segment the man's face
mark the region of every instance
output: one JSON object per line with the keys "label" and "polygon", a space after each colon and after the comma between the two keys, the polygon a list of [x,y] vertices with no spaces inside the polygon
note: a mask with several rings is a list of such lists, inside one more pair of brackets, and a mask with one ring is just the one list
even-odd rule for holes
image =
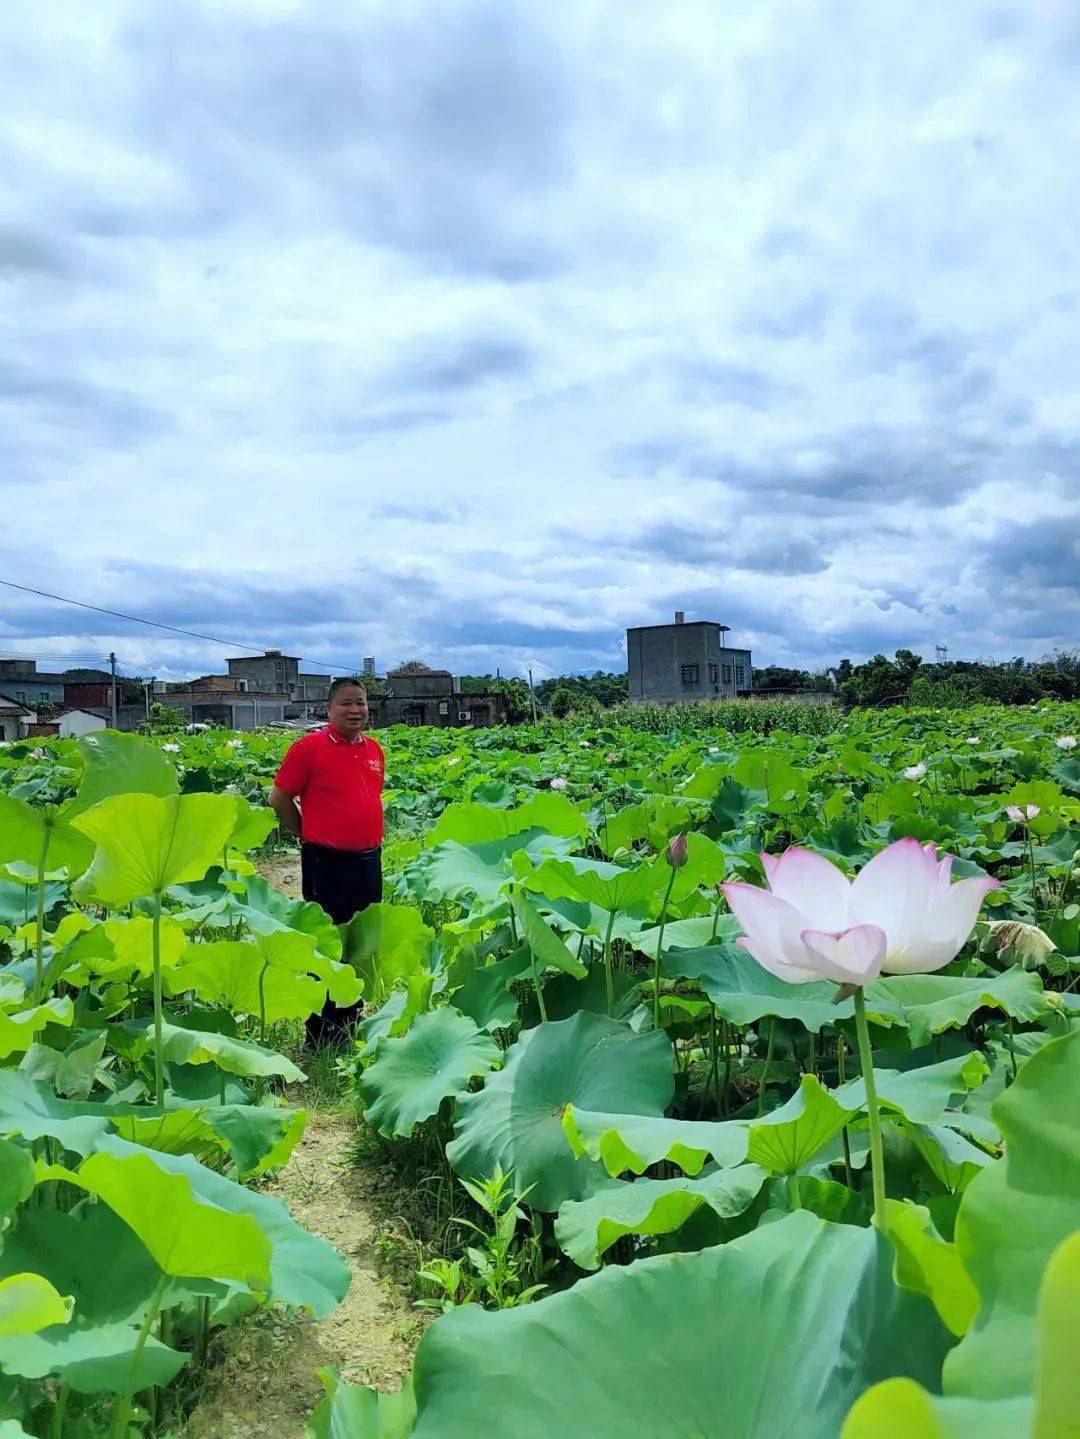
{"label": "man's face", "polygon": [[364,689],[356,685],[347,685],[338,690],[328,704],[328,717],[330,722],[339,733],[350,738],[361,732],[368,722],[369,712],[367,697]]}

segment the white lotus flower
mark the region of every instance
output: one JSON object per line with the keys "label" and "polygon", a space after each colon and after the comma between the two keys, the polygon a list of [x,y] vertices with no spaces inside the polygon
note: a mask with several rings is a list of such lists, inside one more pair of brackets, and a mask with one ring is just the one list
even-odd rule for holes
{"label": "white lotus flower", "polygon": [[969,937],[986,893],[1001,884],[991,877],[974,877],[951,883],[952,856],[937,859],[936,846],[905,837],[876,854],[852,882],[826,858],[795,846],[778,857],[762,854],[768,889],[736,881],[722,885],[723,893],[745,933],[738,943],[765,969],[791,984],[825,980],[859,986],[868,984],[882,971],[895,974],[928,973],[941,969],[955,957]]}
{"label": "white lotus flower", "polygon": [[580,740],[579,743],[579,747],[584,748],[590,747],[590,742],[586,740]]}
{"label": "white lotus flower", "polygon": [[227,741],[226,742],[227,747],[238,749],[243,747],[244,741],[240,738],[235,738]]}
{"label": "white lotus flower", "polygon": [[720,751],[719,746],[715,745],[708,746],[708,754],[718,754]]}
{"label": "white lotus flower", "polygon": [[38,746],[31,753],[32,757],[35,759],[41,760],[45,758],[44,750]]}
{"label": "white lotus flower", "polygon": [[447,759],[447,767],[453,767],[461,763],[461,756],[453,756]]}
{"label": "white lotus flower", "polygon": [[1007,806],[1005,812],[1009,818],[1018,823],[1026,823],[1038,816],[1042,807],[1032,804],[1022,806],[1014,805]]}
{"label": "white lotus flower", "polygon": [[555,777],[550,780],[550,788],[556,790],[561,790],[566,788],[567,784],[567,780],[562,777]]}
{"label": "white lotus flower", "polygon": [[1076,747],[1077,743],[1076,737],[1071,735],[1063,735],[1055,739],[1054,743],[1060,750],[1070,750]]}
{"label": "white lotus flower", "polygon": [[968,737],[965,742],[970,745],[977,745],[982,742],[979,737]]}
{"label": "white lotus flower", "polygon": [[610,764],[612,763],[616,763],[618,759],[618,755],[614,752],[609,752],[605,757],[606,762]]}
{"label": "white lotus flower", "polygon": [[179,745],[175,743],[163,743],[161,747],[164,752],[171,753],[179,753],[180,749]]}
{"label": "white lotus flower", "polygon": [[903,773],[904,777],[910,780],[915,781],[923,779],[927,772],[926,765],[920,762],[904,769]]}

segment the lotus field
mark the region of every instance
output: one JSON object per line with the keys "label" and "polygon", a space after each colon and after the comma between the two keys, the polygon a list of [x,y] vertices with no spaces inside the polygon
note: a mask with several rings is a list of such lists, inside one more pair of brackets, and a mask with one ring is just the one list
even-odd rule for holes
{"label": "lotus field", "polygon": [[229,1325],[269,1305],[323,1319],[344,1296],[347,1263],[264,1189],[304,1132],[301,1023],[327,1001],[364,1004],[353,1047],[340,1058],[368,1128],[454,1195],[456,1244],[416,1276],[416,1297],[435,1312],[401,1393],[378,1395],[325,1374],[326,1399],[310,1420],[315,1439],[464,1439],[487,1433],[534,1439],[1068,1439],[1080,1411],[1080,756],[1077,706],[854,712],[749,705],[484,731],[387,729],[387,899],[341,928],[259,876],[260,851],[279,841],[264,796],[289,736],[208,731],[146,739],[112,733],[0,748],[0,1439],[182,1434],[181,1370],[189,1393]]}

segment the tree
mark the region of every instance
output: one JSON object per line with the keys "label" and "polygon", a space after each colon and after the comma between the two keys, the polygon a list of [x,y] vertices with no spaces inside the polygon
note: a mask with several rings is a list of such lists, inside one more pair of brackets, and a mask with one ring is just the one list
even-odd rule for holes
{"label": "tree", "polygon": [[569,685],[561,684],[552,691],[547,707],[550,713],[557,718],[564,718],[574,710],[576,699],[575,692]]}
{"label": "tree", "polygon": [[150,707],[149,715],[139,725],[139,732],[145,734],[153,734],[173,732],[184,728],[188,723],[186,715],[178,708],[157,702],[153,702]]}

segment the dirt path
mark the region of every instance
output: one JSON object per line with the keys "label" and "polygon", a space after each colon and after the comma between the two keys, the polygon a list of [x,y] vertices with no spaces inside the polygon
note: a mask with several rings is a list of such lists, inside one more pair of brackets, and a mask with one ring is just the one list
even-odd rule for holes
{"label": "dirt path", "polygon": [[348,1150],[354,1129],[345,1118],[331,1114],[312,1114],[304,1141],[268,1190],[283,1196],[296,1222],[331,1242],[345,1256],[352,1272],[352,1285],[339,1308],[322,1322],[284,1317],[280,1312],[263,1314],[228,1335],[224,1361],[204,1375],[203,1396],[183,1431],[185,1439],[303,1439],[306,1422],[323,1395],[316,1371],[332,1365],[347,1382],[368,1384],[385,1391],[396,1389],[409,1369],[422,1326],[421,1316],[392,1281],[381,1275],[374,1246],[378,1231],[367,1196],[372,1179],[349,1162]]}

